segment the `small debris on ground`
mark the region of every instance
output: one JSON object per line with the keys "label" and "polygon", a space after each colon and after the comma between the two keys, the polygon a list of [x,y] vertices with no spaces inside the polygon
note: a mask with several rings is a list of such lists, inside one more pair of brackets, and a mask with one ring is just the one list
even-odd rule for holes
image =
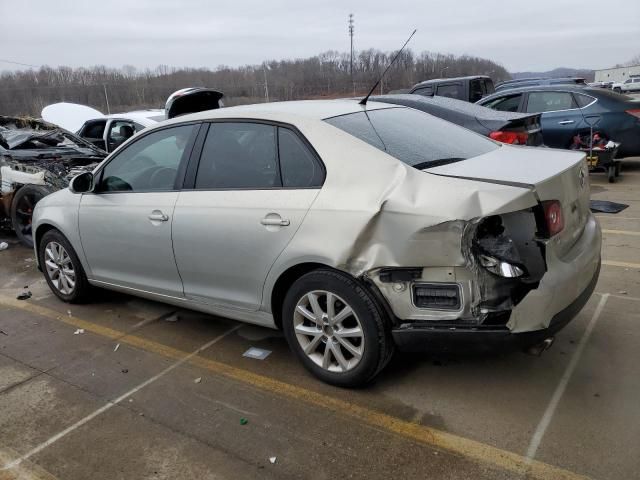
{"label": "small debris on ground", "polygon": [[0,329],[0,334],[7,336],[9,335],[5,332],[6,331],[1,330]]}
{"label": "small debris on ground", "polygon": [[71,310],[68,310],[67,313],[69,317],[72,317],[72,313]]}
{"label": "small debris on ground", "polygon": [[201,383],[202,379],[202,377],[196,377],[198,378],[194,379],[194,383],[198,384]]}
{"label": "small debris on ground", "polygon": [[116,344],[113,351],[115,352],[119,349],[120,345],[120,343],[119,343],[117,344]]}
{"label": "small debris on ground", "polygon": [[273,456],[275,457],[270,457],[269,460],[271,464],[275,464],[277,459],[277,457]]}
{"label": "small debris on ground", "polygon": [[253,359],[262,360],[266,359],[272,352],[269,350],[262,349],[254,347],[250,347],[243,355],[244,357],[253,358]]}
{"label": "small debris on ground", "polygon": [[122,369],[121,372],[125,374],[128,373],[128,369],[124,368],[126,369]]}
{"label": "small debris on ground", "polygon": [[0,242],[0,251],[8,249],[9,246],[7,242]]}
{"label": "small debris on ground", "polygon": [[32,294],[30,291],[26,291],[28,292],[22,292],[19,294],[18,294],[16,298],[19,300],[25,300],[31,298]]}
{"label": "small debris on ground", "polygon": [[178,314],[173,314],[163,319],[167,322],[176,322],[180,320],[180,318]]}
{"label": "small debris on ground", "polygon": [[618,292],[618,294],[622,295],[626,295],[629,293],[626,291],[622,290]]}
{"label": "small debris on ground", "polygon": [[240,424],[242,425],[246,425],[248,422],[249,421],[245,418],[241,418],[240,420]]}
{"label": "small debris on ground", "polygon": [[86,330],[79,328],[78,329],[77,328],[75,332],[74,330],[74,335],[82,334],[86,332],[84,331]]}

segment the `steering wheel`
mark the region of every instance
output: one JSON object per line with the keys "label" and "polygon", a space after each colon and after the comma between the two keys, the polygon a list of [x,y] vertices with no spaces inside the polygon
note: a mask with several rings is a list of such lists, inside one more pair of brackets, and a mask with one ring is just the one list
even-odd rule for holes
{"label": "steering wheel", "polygon": [[149,186],[153,188],[159,187],[163,189],[172,189],[174,185],[177,170],[171,168],[165,167],[159,167],[152,173],[149,182]]}

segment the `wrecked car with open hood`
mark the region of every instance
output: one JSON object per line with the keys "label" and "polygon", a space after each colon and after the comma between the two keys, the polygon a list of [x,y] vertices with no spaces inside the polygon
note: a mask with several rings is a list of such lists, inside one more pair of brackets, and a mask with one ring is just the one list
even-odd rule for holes
{"label": "wrecked car with open hood", "polygon": [[488,349],[500,346],[532,347],[549,339],[581,310],[593,291],[600,269],[601,230],[589,209],[589,189],[584,155],[573,152],[504,145],[417,110],[383,103],[339,100],[271,103],[221,109],[178,117],[140,133],[93,171],[76,177],[69,188],[40,201],[34,214],[35,248],[39,264],[52,291],[65,302],[90,298],[90,286],[103,287],[264,326],[282,329],[292,350],[308,370],[328,383],[350,387],[368,382],[385,366],[395,348],[420,351],[463,342]]}
{"label": "wrecked car with open hood", "polygon": [[21,242],[29,247],[33,246],[31,225],[33,208],[40,199],[54,191],[67,187],[69,181],[76,175],[94,168],[105,156],[103,152],[69,132],[46,122],[33,119],[0,116],[0,222],[6,227],[13,229]]}

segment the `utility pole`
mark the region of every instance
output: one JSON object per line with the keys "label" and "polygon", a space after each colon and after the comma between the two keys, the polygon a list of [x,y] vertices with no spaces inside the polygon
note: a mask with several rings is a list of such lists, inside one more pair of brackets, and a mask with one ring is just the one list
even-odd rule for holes
{"label": "utility pole", "polygon": [[348,29],[350,38],[350,75],[353,91],[354,96],[355,94],[355,86],[353,74],[353,54],[354,52],[353,47],[354,25],[354,16],[351,12],[349,15],[348,25]]}
{"label": "utility pole", "polygon": [[265,95],[266,103],[269,103],[269,96],[267,79],[266,68],[264,64],[263,65],[264,80],[265,82],[264,86],[265,88]]}
{"label": "utility pole", "polygon": [[110,113],[110,109],[108,97],[107,92],[106,84],[103,84],[104,93],[106,102],[107,112],[109,115]]}

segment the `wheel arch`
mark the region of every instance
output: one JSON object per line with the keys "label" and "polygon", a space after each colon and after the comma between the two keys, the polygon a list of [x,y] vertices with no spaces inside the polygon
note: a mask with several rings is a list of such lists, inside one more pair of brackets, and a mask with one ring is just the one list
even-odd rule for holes
{"label": "wheel arch", "polygon": [[335,268],[325,263],[308,261],[291,266],[281,273],[275,282],[271,291],[270,300],[271,311],[275,324],[278,329],[282,329],[282,306],[288,290],[299,278],[308,273],[318,269],[323,269],[332,270],[350,276],[373,295],[378,305],[383,311],[388,322],[395,323],[397,320],[388,302],[372,281],[369,280],[366,274],[361,277],[356,277],[348,272]]}
{"label": "wheel arch", "polygon": [[319,269],[328,269],[335,270],[334,268],[326,264],[318,262],[303,262],[289,267],[279,275],[271,290],[270,297],[270,302],[271,310],[275,325],[278,329],[282,329],[282,306],[286,295],[290,287],[302,276],[312,271]]}

